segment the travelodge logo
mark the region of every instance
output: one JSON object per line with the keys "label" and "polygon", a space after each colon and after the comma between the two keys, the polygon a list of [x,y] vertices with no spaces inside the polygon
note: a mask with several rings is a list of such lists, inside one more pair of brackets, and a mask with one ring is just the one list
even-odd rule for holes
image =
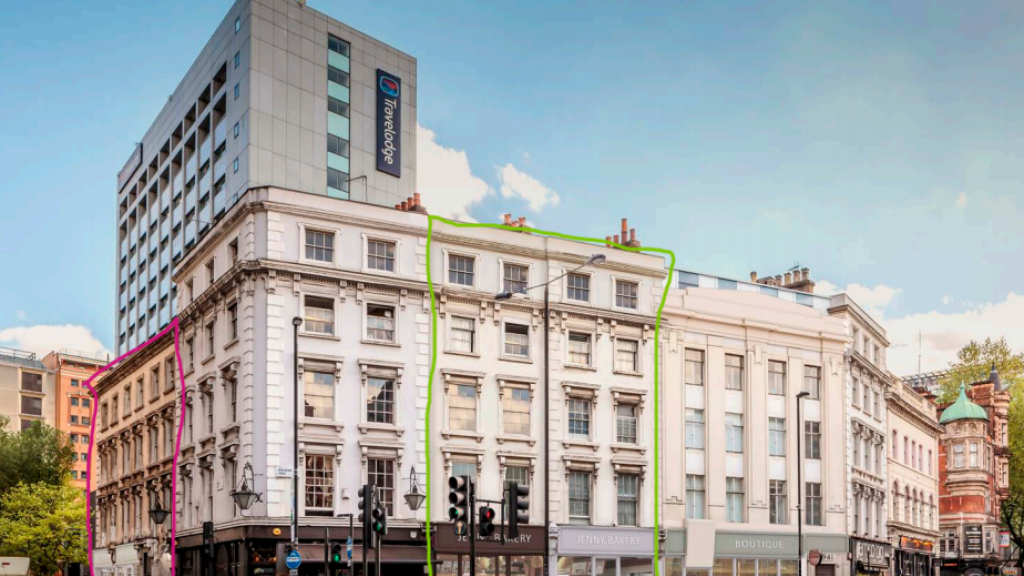
{"label": "travelodge logo", "polygon": [[383,75],[380,78],[379,86],[382,91],[389,96],[397,98],[400,90],[398,81],[397,81],[389,76]]}

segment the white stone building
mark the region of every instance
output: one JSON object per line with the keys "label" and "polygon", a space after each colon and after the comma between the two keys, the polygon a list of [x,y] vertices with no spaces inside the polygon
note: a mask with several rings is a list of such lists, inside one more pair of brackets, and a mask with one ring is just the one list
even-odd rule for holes
{"label": "white stone building", "polygon": [[[848,574],[846,523],[847,494],[844,447],[846,442],[846,394],[843,352],[848,338],[843,321],[828,314],[829,299],[776,286],[678,271],[663,314],[662,457],[662,518],[666,533],[664,574],[672,576],[797,575],[800,555],[799,522],[803,515],[803,554],[815,548],[823,554],[822,563],[801,573],[831,576]],[[809,392],[802,401],[796,395]]]}

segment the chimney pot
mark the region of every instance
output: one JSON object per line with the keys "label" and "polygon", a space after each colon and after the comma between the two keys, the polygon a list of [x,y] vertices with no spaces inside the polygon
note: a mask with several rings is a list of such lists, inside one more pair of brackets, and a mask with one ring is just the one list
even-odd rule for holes
{"label": "chimney pot", "polygon": [[408,203],[407,201],[403,201],[402,203],[401,201],[400,209],[404,211],[407,211],[408,209]]}
{"label": "chimney pot", "polygon": [[620,244],[620,236],[617,234],[613,236],[614,242],[616,244]]}
{"label": "chimney pot", "polygon": [[393,207],[397,210],[399,210],[401,209],[401,205],[399,204],[397,204]]}
{"label": "chimney pot", "polygon": [[636,241],[635,228],[631,228],[629,231],[630,242],[634,242]]}
{"label": "chimney pot", "polygon": [[784,276],[785,281],[785,285],[789,286],[792,282],[792,275],[790,272],[786,272]]}
{"label": "chimney pot", "polygon": [[611,236],[606,236],[605,240],[606,242],[606,247],[610,247],[611,245]]}
{"label": "chimney pot", "polygon": [[781,286],[782,284],[782,276],[780,275],[776,275],[775,274],[774,279],[776,283],[776,286]]}
{"label": "chimney pot", "polygon": [[526,217],[520,216],[518,220],[518,224],[521,228],[526,226]]}
{"label": "chimney pot", "polygon": [[413,197],[414,199],[415,206],[420,206],[421,204],[421,198],[420,193],[416,192]]}
{"label": "chimney pot", "polygon": [[622,218],[621,221],[621,225],[622,239],[625,241],[628,229],[627,218]]}
{"label": "chimney pot", "polygon": [[756,282],[757,280],[757,272],[755,271],[751,271],[750,274],[750,281],[752,282]]}
{"label": "chimney pot", "polygon": [[810,270],[808,267],[805,267],[801,270],[803,277],[804,280],[810,280],[809,274]]}
{"label": "chimney pot", "polygon": [[505,225],[511,225],[511,214],[505,213],[507,214],[503,214],[504,224]]}

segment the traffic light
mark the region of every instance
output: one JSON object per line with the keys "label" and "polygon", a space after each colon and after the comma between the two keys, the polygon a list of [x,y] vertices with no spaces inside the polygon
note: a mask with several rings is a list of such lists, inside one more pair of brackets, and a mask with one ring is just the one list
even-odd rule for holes
{"label": "traffic light", "polygon": [[387,508],[375,497],[375,503],[372,514],[373,519],[371,525],[373,531],[379,536],[382,536],[388,533],[387,520]]}
{"label": "traffic light", "polygon": [[494,521],[495,517],[495,511],[490,506],[484,505],[479,508],[478,532],[481,537],[490,537],[495,531]]}
{"label": "traffic light", "polygon": [[359,518],[362,528],[362,537],[364,549],[369,548],[375,548],[374,537],[374,533],[371,529],[371,519],[373,511],[373,503],[375,490],[375,486],[371,484],[366,484],[361,487],[358,492],[359,502]]}
{"label": "traffic light", "polygon": [[529,522],[529,486],[524,484],[513,483],[509,483],[509,538],[517,538],[519,534],[519,523],[525,524]]}
{"label": "traffic light", "polygon": [[330,560],[331,563],[340,564],[343,560],[343,552],[344,548],[340,543],[336,543],[332,545]]}
{"label": "traffic light", "polygon": [[467,509],[469,505],[469,500],[470,480],[468,476],[453,476],[449,478],[449,518],[453,523],[455,534],[459,536],[464,536],[468,534],[468,518]]}

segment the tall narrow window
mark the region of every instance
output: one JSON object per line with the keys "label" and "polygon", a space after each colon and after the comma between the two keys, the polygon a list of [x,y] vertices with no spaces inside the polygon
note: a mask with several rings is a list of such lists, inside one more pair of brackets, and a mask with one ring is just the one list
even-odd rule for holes
{"label": "tall narrow window", "polygon": [[786,482],[778,480],[769,480],[769,512],[771,524],[789,524],[788,516],[786,486]]}
{"label": "tall narrow window", "polygon": [[584,302],[589,302],[590,288],[590,275],[573,273],[568,275],[567,280],[567,299]]}
{"label": "tall narrow window", "polygon": [[689,519],[703,519],[705,512],[705,477],[701,475],[688,474],[686,477],[686,517]]}
{"label": "tall narrow window", "polygon": [[704,438],[704,411],[699,409],[686,409],[685,415],[686,421],[686,447],[692,449],[703,449],[705,445]]}
{"label": "tall narrow window", "polygon": [[477,425],[477,390],[474,384],[451,384],[448,391],[449,405],[449,426],[451,430],[470,431],[476,431]]}
{"label": "tall narrow window", "polygon": [[334,240],[335,238],[334,233],[307,229],[305,235],[305,259],[331,263],[334,259]]}
{"label": "tall narrow window", "polygon": [[786,438],[785,419],[781,418],[769,418],[769,454],[772,456],[785,456],[786,452]]}
{"label": "tall narrow window", "polygon": [[152,368],[150,378],[150,394],[151,398],[155,398],[159,395],[160,385],[160,366],[156,366]]}
{"label": "tall narrow window", "polygon": [[768,380],[769,394],[778,395],[785,395],[786,387],[786,363],[777,361],[769,361],[768,366]]}
{"label": "tall narrow window", "polygon": [[390,272],[395,271],[395,250],[396,246],[394,242],[370,240],[367,243],[368,248],[367,265],[369,269]]}
{"label": "tall narrow window", "polygon": [[215,433],[214,426],[214,397],[212,390],[208,393],[204,394],[204,402],[206,426],[205,430],[206,434],[211,435]]}
{"label": "tall narrow window", "polygon": [[742,390],[743,386],[743,356],[727,354],[725,357],[725,387],[729,390]]}
{"label": "tall narrow window", "polygon": [[637,406],[629,404],[618,404],[616,407],[616,443],[637,444]]}
{"label": "tall narrow window", "polygon": [[451,342],[451,347],[452,351],[471,353],[475,352],[475,331],[476,321],[472,318],[467,318],[455,316],[451,316],[451,326],[450,330]]}
{"label": "tall narrow window", "polygon": [[395,342],[395,307],[389,305],[371,304],[367,304],[366,311],[367,339],[382,342]]}
{"label": "tall narrow window", "polygon": [[502,397],[502,406],[503,412],[502,416],[503,432],[507,434],[526,436],[531,434],[531,397],[529,389],[516,387],[507,388]]}
{"label": "tall narrow window", "polygon": [[237,308],[237,303],[233,303],[227,307],[228,317],[228,341],[230,342],[236,340],[238,336],[237,325],[238,325]]}
{"label": "tall narrow window", "polygon": [[470,286],[474,286],[475,268],[475,259],[472,257],[453,254],[449,256],[449,282],[455,284]]}
{"label": "tall narrow window", "polygon": [[334,476],[333,456],[327,455],[305,455],[305,509],[307,515],[320,515],[333,516]]}
{"label": "tall narrow window", "polygon": [[305,305],[304,319],[305,331],[309,333],[329,335],[333,335],[334,331],[335,317],[333,305],[333,301],[329,299],[310,296],[306,296],[304,301]]}
{"label": "tall narrow window", "polygon": [[638,309],[638,284],[634,282],[615,280],[615,290],[616,306],[634,310]]}
{"label": "tall narrow window", "polygon": [[954,468],[962,468],[964,464],[964,448],[963,444],[957,444],[953,446],[954,450]]}
{"label": "tall narrow window", "polygon": [[809,525],[817,526],[822,525],[822,503],[821,484],[808,482],[805,484],[806,498],[806,507],[805,522]]}
{"label": "tall narrow window", "polygon": [[978,457],[978,443],[970,443],[970,449],[969,456],[970,468],[978,467],[979,458]]}
{"label": "tall narrow window", "polygon": [[699,350],[685,349],[685,384],[691,385],[704,386],[704,352]]}
{"label": "tall narrow window", "polygon": [[811,421],[805,421],[805,441],[806,447],[805,454],[805,458],[810,459],[820,459],[820,442],[821,438],[820,423]]}
{"label": "tall narrow window", "polygon": [[582,525],[589,525],[591,522],[590,516],[591,504],[591,474],[587,472],[573,471],[569,475],[569,520],[570,524]]}
{"label": "tall narrow window", "polygon": [[206,326],[205,332],[206,334],[206,357],[212,357],[215,353],[215,323],[211,320]]}
{"label": "tall narrow window", "polygon": [[569,332],[569,363],[574,365],[587,366],[591,366],[591,337],[589,334]]}
{"label": "tall narrow window", "polygon": [[503,285],[504,291],[514,294],[519,293],[525,293],[529,280],[528,271],[528,267],[520,265],[506,263],[503,267]]}
{"label": "tall narrow window", "polygon": [[315,418],[334,419],[334,398],[335,378],[333,373],[321,372],[308,370],[303,373],[304,385],[303,389],[304,407],[304,415],[308,418]]}
{"label": "tall narrow window", "polygon": [[367,381],[367,421],[373,423],[394,424],[394,380],[374,377],[370,377]]}
{"label": "tall narrow window", "polygon": [[618,497],[618,507],[617,524],[623,526],[637,526],[638,491],[639,477],[634,474],[620,474],[617,479]]}
{"label": "tall narrow window", "polygon": [[744,428],[743,415],[736,413],[728,413],[725,415],[726,427],[726,451],[734,453],[742,453],[744,449]]}
{"label": "tall narrow window", "polygon": [[732,523],[740,523],[744,522],[745,501],[744,483],[743,478],[735,477],[726,477],[726,521]]}
{"label": "tall narrow window", "polygon": [[567,403],[568,413],[568,431],[571,436],[582,438],[589,438],[590,434],[590,430],[591,404],[589,400],[574,398],[570,398]]}
{"label": "tall narrow window", "polygon": [[639,347],[639,342],[635,340],[615,338],[615,353],[616,370],[620,372],[627,372],[634,373],[639,372],[639,361],[638,357]]}
{"label": "tall narrow window", "polygon": [[527,325],[507,323],[504,326],[504,351],[505,355],[525,358],[529,358],[529,334]]}
{"label": "tall narrow window", "polygon": [[808,392],[811,399],[820,399],[820,376],[821,368],[814,366],[804,366],[804,391]]}

